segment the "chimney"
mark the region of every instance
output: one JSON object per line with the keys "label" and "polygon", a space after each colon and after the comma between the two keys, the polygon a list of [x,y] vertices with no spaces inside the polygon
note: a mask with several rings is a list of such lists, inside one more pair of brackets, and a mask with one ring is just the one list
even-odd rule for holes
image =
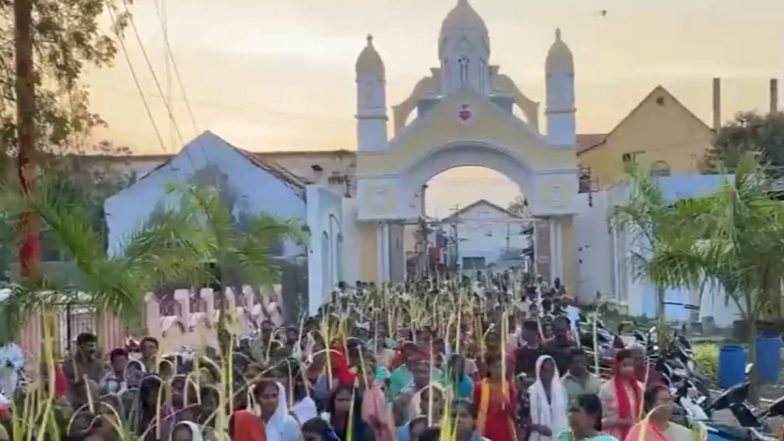
{"label": "chimney", "polygon": [[770,78],[770,113],[774,113],[778,112],[778,80],[775,78]]}
{"label": "chimney", "polygon": [[722,122],[721,117],[721,79],[717,77],[713,79],[713,128],[717,133],[721,127]]}

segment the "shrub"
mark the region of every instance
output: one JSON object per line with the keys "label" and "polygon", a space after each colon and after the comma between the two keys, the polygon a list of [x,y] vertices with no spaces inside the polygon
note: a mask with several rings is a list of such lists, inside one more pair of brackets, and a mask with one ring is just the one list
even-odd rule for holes
{"label": "shrub", "polygon": [[701,343],[694,346],[693,351],[694,359],[697,366],[701,373],[714,382],[718,381],[718,362],[719,348],[717,344],[713,343]]}

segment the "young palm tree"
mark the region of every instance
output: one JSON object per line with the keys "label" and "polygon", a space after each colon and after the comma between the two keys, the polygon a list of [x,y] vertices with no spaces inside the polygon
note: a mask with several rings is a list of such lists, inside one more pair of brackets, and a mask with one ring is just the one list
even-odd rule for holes
{"label": "young palm tree", "polygon": [[770,196],[771,184],[763,170],[751,155],[745,155],[739,162],[732,182],[726,181],[718,191],[707,197],[685,200],[675,206],[674,225],[684,226],[684,246],[657,255],[657,265],[682,268],[680,273],[714,282],[721,286],[728,301],[734,302],[749,327],[747,334],[750,360],[755,360],[756,321],[764,316],[767,310],[778,301],[784,281],[784,204]]}
{"label": "young palm tree", "polygon": [[146,293],[167,282],[190,279],[201,270],[204,256],[208,249],[208,238],[191,219],[175,211],[162,212],[153,222],[141,226],[126,239],[123,256],[111,256],[107,254],[102,231],[96,228],[89,205],[79,194],[68,190],[67,185],[60,180],[41,176],[36,192],[26,195],[20,191],[13,180],[0,185],[0,210],[5,218],[15,221],[26,213],[34,213],[61,249],[73,262],[78,271],[83,286],[77,288],[72,282],[60,279],[49,273],[35,279],[25,279],[10,287],[8,296],[0,305],[0,341],[9,341],[15,337],[23,322],[31,311],[49,311],[55,305],[73,301],[88,302],[97,308],[111,311],[120,318],[129,322],[138,322],[142,312]]}
{"label": "young palm tree", "polygon": [[[179,214],[202,226],[208,240],[207,260],[214,264],[218,274],[211,272],[205,274],[211,285],[218,286],[221,293],[225,292],[227,280],[240,280],[245,284],[256,286],[278,282],[281,268],[278,263],[278,252],[287,242],[301,245],[305,238],[303,227],[298,221],[280,218],[266,214],[243,213],[237,218],[234,213],[234,207],[227,204],[222,195],[222,190],[215,185],[189,185],[171,184],[169,188],[169,193],[179,198]],[[227,315],[225,298],[221,297],[219,303],[219,317],[217,329],[222,353],[226,351],[230,343],[230,334],[227,328]]]}
{"label": "young palm tree", "polygon": [[611,219],[613,226],[621,234],[626,234],[630,241],[633,276],[637,280],[648,280],[654,285],[656,292],[656,316],[660,321],[659,329],[663,332],[665,317],[665,295],[667,289],[692,284],[694,280],[689,273],[684,273],[679,266],[661,262],[661,254],[669,254],[683,247],[684,239],[674,227],[673,219],[674,211],[671,203],[667,201],[656,181],[650,174],[635,166],[629,166],[627,170],[630,187],[630,196],[627,204],[615,206]]}

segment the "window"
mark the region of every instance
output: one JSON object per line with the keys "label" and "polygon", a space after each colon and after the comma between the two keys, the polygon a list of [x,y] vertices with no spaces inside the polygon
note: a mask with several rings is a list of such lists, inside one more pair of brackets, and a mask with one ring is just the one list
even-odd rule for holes
{"label": "window", "polygon": [[670,167],[667,162],[661,161],[656,161],[651,165],[651,169],[650,171],[652,176],[670,176],[671,172]]}
{"label": "window", "polygon": [[469,59],[465,56],[461,56],[458,60],[460,76],[460,85],[464,85],[468,83],[468,79]]}
{"label": "window", "polygon": [[624,153],[622,156],[622,161],[625,163],[630,163],[634,161],[633,156],[631,153]]}

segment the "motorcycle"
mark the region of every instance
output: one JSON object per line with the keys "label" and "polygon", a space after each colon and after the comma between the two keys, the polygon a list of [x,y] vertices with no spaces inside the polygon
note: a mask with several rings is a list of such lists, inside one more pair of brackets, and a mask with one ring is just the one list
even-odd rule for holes
{"label": "motorcycle", "polygon": [[[691,424],[699,424],[706,429],[709,441],[732,441],[741,440],[764,441],[775,441],[776,437],[766,421],[769,417],[784,416],[784,396],[778,399],[761,412],[755,412],[754,408],[747,402],[750,386],[750,382],[744,382],[728,389],[708,405],[694,401],[689,397],[683,397],[677,402],[686,412],[687,418]],[[719,411],[729,409],[740,426],[718,422],[711,419],[715,411]],[[752,370],[754,364],[749,364],[746,368],[747,375]]]}

